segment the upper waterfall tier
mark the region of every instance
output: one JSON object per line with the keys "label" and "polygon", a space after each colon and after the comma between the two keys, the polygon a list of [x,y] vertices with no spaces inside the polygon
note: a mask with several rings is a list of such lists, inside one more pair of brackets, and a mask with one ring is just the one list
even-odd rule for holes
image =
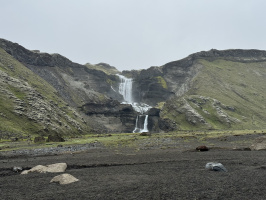
{"label": "upper waterfall tier", "polygon": [[119,76],[121,83],[120,81],[119,89],[119,93],[123,96],[124,100],[125,101],[121,103],[127,104],[131,104],[135,111],[139,112],[139,113],[143,114],[148,111],[152,107],[144,103],[140,103],[134,102],[132,92],[133,94],[132,90],[133,80],[130,78],[126,78],[125,76],[117,74],[117,76]]}
{"label": "upper waterfall tier", "polygon": [[116,75],[119,76],[121,82],[119,86],[119,93],[123,96],[126,103],[131,104],[133,103],[132,92],[132,80],[131,78],[127,78],[122,75]]}

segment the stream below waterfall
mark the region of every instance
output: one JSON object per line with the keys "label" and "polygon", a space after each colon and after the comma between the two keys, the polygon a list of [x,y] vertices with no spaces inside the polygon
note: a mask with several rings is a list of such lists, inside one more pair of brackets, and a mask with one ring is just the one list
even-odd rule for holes
{"label": "stream below waterfall", "polygon": [[133,108],[136,112],[141,113],[141,114],[136,117],[135,130],[134,128],[133,133],[136,133],[149,132],[148,127],[148,115],[143,114],[145,113],[152,107],[144,103],[140,103],[134,102],[133,96],[132,93],[132,88],[133,82],[132,78],[126,78],[125,76],[117,74],[117,75],[120,79],[119,92],[123,97],[124,98],[124,102],[121,103],[124,104],[131,104]]}

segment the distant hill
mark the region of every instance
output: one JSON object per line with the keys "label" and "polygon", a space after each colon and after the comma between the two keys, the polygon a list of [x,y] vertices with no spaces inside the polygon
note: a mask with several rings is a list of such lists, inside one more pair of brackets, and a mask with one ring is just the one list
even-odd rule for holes
{"label": "distant hill", "polygon": [[[264,114],[266,111],[266,51],[254,50],[227,50],[223,51],[211,50],[210,51],[193,54],[181,60],[172,62],[160,67],[147,69],[140,72],[136,77],[140,89],[143,87],[142,94],[138,96],[143,101],[154,104],[161,102],[162,107],[161,118],[169,118],[175,123],[177,128],[182,130],[201,129],[258,129],[266,127],[266,118]],[[169,91],[169,98],[165,101],[163,95],[167,94],[163,90]]]}
{"label": "distant hill", "polygon": [[171,62],[164,65],[143,70],[136,70],[119,72],[116,68],[105,63],[81,65],[73,62],[61,55],[42,53],[38,51],[31,51],[17,44],[0,38],[0,138],[17,136],[58,134],[63,135],[73,135],[91,133],[124,132],[133,132],[138,113],[133,110],[131,105],[120,104],[124,98],[118,93],[120,80],[116,74],[122,74],[133,79],[133,97],[135,102],[142,102],[155,107],[149,111],[149,131],[154,132],[181,130],[224,129],[261,129],[266,128],[266,81],[266,51],[256,50],[213,50],[196,53],[180,60]]}

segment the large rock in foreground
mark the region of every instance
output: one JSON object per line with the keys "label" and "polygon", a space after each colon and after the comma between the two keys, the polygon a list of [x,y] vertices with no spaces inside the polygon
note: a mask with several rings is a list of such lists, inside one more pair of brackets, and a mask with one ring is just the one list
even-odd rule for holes
{"label": "large rock in foreground", "polygon": [[48,166],[38,165],[29,170],[25,170],[20,174],[27,174],[31,172],[45,173],[48,172],[52,173],[65,172],[66,168],[67,168],[67,164],[65,163],[55,163],[57,164],[46,165]]}
{"label": "large rock in foreground", "polygon": [[57,176],[56,176],[50,181],[51,183],[54,182],[58,182],[60,184],[68,184],[79,181],[79,179],[78,179],[73,176],[69,174],[62,174]]}
{"label": "large rock in foreground", "polygon": [[258,137],[250,147],[251,150],[266,150],[266,136],[261,136],[263,137]]}

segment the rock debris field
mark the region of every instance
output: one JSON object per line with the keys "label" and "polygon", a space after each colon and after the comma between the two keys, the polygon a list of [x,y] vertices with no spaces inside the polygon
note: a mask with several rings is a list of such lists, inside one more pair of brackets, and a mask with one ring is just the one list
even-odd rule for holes
{"label": "rock debris field", "polygon": [[[145,149],[137,151],[129,148],[120,148],[112,149],[100,147],[96,148],[88,148],[87,151],[60,154],[56,155],[22,155],[16,156],[2,153],[0,159],[0,199],[6,200],[19,199],[57,199],[156,199],[254,199],[265,199],[266,193],[265,187],[266,167],[265,151],[251,151],[247,148],[232,148],[228,147],[228,142],[219,140],[215,141],[211,140],[218,148],[212,148],[208,151],[198,151],[194,150],[198,144],[190,142],[191,148],[185,149],[172,148],[164,149]],[[22,175],[20,170],[13,171],[14,166],[22,167],[23,170],[29,170],[38,165],[48,166],[56,163],[66,163],[67,165],[65,172],[45,173],[41,173],[33,172]],[[210,162],[216,162],[221,163],[228,171],[214,171],[205,169],[205,165]],[[58,179],[61,175],[64,178],[73,176],[75,181],[69,184],[62,184],[58,183]],[[55,182],[51,181],[55,177]]]}

